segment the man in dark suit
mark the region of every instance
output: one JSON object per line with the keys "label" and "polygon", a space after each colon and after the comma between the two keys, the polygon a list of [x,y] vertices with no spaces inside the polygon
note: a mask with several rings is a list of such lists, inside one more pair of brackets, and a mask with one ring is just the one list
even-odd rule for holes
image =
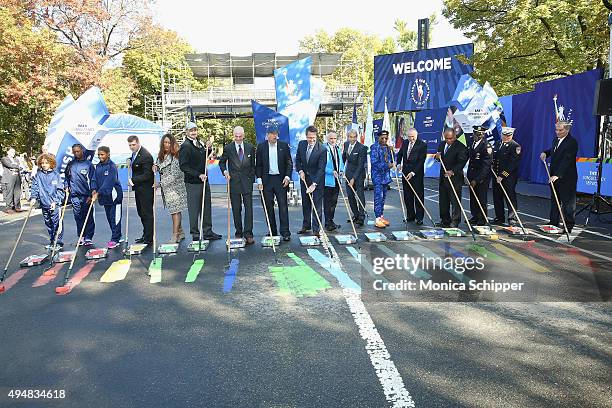
{"label": "man in dark suit", "polygon": [[14,148],[9,148],[5,157],[2,157],[1,162],[4,169],[2,177],[3,189],[2,188],[5,204],[5,213],[10,214],[17,212],[21,212],[21,180],[20,173],[21,167],[19,162],[15,156],[16,152]]}
{"label": "man in dark suit", "polygon": [[[186,133],[187,137],[182,144],[179,151],[179,162],[180,168],[185,175],[185,184],[187,196],[187,202],[190,225],[190,232],[192,236],[192,241],[199,241],[201,228],[201,238],[208,240],[216,240],[221,238],[221,234],[217,234],[212,231],[212,209],[210,187],[207,177],[206,170],[206,157],[210,157],[211,145],[210,140],[204,146],[198,139],[197,127],[195,123],[191,122],[186,125]],[[204,192],[204,199],[203,214],[201,214],[202,210],[202,196]]]}
{"label": "man in dark suit", "polygon": [[[440,166],[439,183],[439,210],[441,218],[440,227],[457,227],[461,221],[461,203],[458,202],[452,189],[456,191],[458,197],[461,201],[462,192],[462,188],[464,180],[463,169],[468,159],[468,149],[464,144],[457,140],[456,134],[454,128],[449,128],[444,131],[444,137],[445,141],[440,144],[434,159],[443,162],[446,167],[446,172],[441,164]],[[450,211],[452,201],[452,216]]]}
{"label": "man in dark suit", "polygon": [[266,131],[266,135],[267,141],[261,143],[257,146],[256,153],[256,158],[255,171],[257,179],[258,188],[262,190],[270,224],[270,228],[273,236],[277,235],[277,225],[274,210],[274,198],[276,197],[279,209],[280,233],[284,241],[290,241],[290,237],[287,194],[293,169],[293,166],[288,143],[278,140],[278,127],[275,125],[270,125]]}
{"label": "man in dark suit", "polygon": [[[413,189],[416,191],[419,199],[424,203],[424,165],[427,154],[427,144],[418,137],[418,132],[414,127],[407,130],[407,139],[404,140],[399,152],[397,160],[397,165],[402,165],[402,173],[407,177],[402,179],[404,199],[407,212],[407,221],[411,222],[416,220],[417,225],[423,225],[424,210],[414,194]],[[413,188],[412,190],[405,179],[407,178]]]}
{"label": "man in dark suit", "polygon": [[357,130],[350,129],[347,136],[348,140],[345,142],[342,155],[342,159],[345,164],[345,175],[351,187],[347,186],[347,190],[348,198],[355,225],[360,226],[364,226],[365,214],[364,210],[355,197],[354,189],[363,206],[365,205],[364,186],[364,181],[366,173],[367,157],[367,148],[357,141],[358,135]]}
{"label": "man in dark suit", "polygon": [[[253,184],[255,180],[255,151],[254,146],[248,143],[244,142],[244,129],[240,126],[236,126],[233,131],[234,141],[225,146],[219,164],[221,170],[230,185],[230,197],[234,222],[236,238],[246,238],[246,244],[252,244],[255,242],[253,238],[253,209],[252,196]],[[245,209],[244,222],[244,229],[242,219],[242,204]]]}
{"label": "man in dark suit", "polygon": [[312,204],[307,194],[312,194],[312,198],[318,215],[321,217],[322,213],[322,206],[324,191],[324,183],[325,169],[327,161],[327,151],[321,143],[317,141],[317,128],[311,124],[306,130],[306,140],[299,141],[295,160],[296,166],[296,170],[299,174],[302,181],[301,186],[303,221],[302,227],[297,234],[305,234],[312,229],[315,235],[319,237],[320,226],[313,211]]}
{"label": "man in dark suit", "polygon": [[[472,140],[468,149],[469,163],[467,173],[467,180],[472,188],[470,191],[470,211],[472,215],[470,222],[480,226],[488,224],[487,206],[487,200],[493,150],[485,137],[486,128],[479,126],[474,126]],[[480,202],[485,213],[484,215],[478,204]]]}
{"label": "man in dark suit", "polygon": [[503,225],[505,221],[505,208],[504,204],[507,200],[502,189],[503,187],[511,203],[507,203],[508,211],[508,225],[515,225],[517,222],[517,217],[512,208],[518,209],[516,192],[515,190],[518,179],[518,172],[521,155],[521,147],[513,138],[514,128],[503,127],[501,138],[493,156],[492,167],[497,177],[493,183],[493,195],[495,214],[494,224]]}
{"label": "man in dark suit", "polygon": [[[576,157],[578,153],[578,143],[569,133],[571,128],[571,124],[567,122],[557,122],[555,129],[557,138],[552,142],[552,148],[541,153],[540,157],[542,162],[551,157],[550,168],[550,176],[549,183],[555,187],[565,220],[568,232],[571,232],[575,223],[576,191],[576,186],[578,177],[576,165]],[[551,190],[551,198],[550,221],[551,225],[559,226],[560,216],[558,208],[554,201],[554,196]]]}
{"label": "man in dark suit", "polygon": [[143,227],[143,235],[134,242],[139,243],[143,243],[149,245],[153,243],[153,194],[154,174],[152,170],[153,164],[153,156],[143,147],[142,147],[137,136],[131,135],[127,139],[132,155],[130,160],[131,170],[131,176],[128,180],[129,185],[133,187],[135,197],[137,212],[141,220]]}

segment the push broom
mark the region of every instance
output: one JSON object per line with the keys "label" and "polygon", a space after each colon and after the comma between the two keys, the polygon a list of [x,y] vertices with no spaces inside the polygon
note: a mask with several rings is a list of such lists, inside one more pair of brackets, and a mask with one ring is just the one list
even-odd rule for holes
{"label": "push broom", "polygon": [[407,183],[409,187],[412,191],[415,197],[424,210],[424,211],[430,220],[433,226],[435,227],[435,223],[431,215],[425,206],[424,203],[419,196],[407,176],[402,173],[403,176]]}
{"label": "push broom", "polygon": [[492,227],[486,211],[485,210],[480,200],[477,195],[475,190],[471,184],[470,185],[470,181],[466,176],[465,179],[472,193],[473,197],[474,197],[481,212],[489,229],[490,232],[493,232],[487,236],[491,239],[497,239],[500,237]]}
{"label": "push broom", "polygon": [[549,183],[553,192],[554,197],[563,225],[568,242],[572,242],[571,241],[569,233],[562,208],[559,201],[556,189],[553,182],[551,180],[550,182],[551,175],[547,164],[545,160],[542,160],[542,161],[544,165],[549,179]]}
{"label": "push broom", "polygon": [[[354,214],[352,214],[347,201],[347,197],[345,195],[339,178],[337,173],[335,172],[334,171],[334,175],[338,184],[345,206],[347,213],[349,216],[350,221],[354,235],[355,242],[357,242],[358,238],[356,230],[353,219]],[[353,243],[351,242],[346,242],[349,243]]]}
{"label": "push broom", "polygon": [[355,189],[350,183],[350,182],[344,173],[343,176],[344,180],[345,178],[346,183],[352,191],[356,200],[359,205],[363,209],[366,219],[369,220],[369,215],[364,204],[359,197]]}
{"label": "push broom", "polygon": [[[125,233],[122,254],[123,254],[123,258],[112,263],[110,267],[105,272],[100,279],[100,282],[113,282],[117,280],[115,276],[125,276],[129,271],[131,264],[131,255],[129,241],[129,216],[130,194],[130,187],[128,182],[127,191],[126,214]],[[130,176],[131,163],[128,159],[128,181]]]}
{"label": "push broom", "polygon": [[[476,241],[476,238],[473,229],[464,209],[461,203],[461,201],[456,190],[454,185],[451,180],[451,176],[447,175],[446,176],[447,178],[452,190],[458,204],[460,208],[464,218],[472,236],[473,240]],[[440,158],[440,162],[446,174],[447,170],[448,171],[446,167],[442,158],[441,156]]]}
{"label": "push broom", "polygon": [[[311,193],[307,191],[307,196],[308,195],[311,202],[312,208],[315,214],[320,230],[319,228],[322,243],[324,248],[326,251],[329,258],[333,261],[334,259],[339,261],[338,255],[335,252],[335,251],[331,245],[327,235],[325,231],[317,210]],[[306,187],[306,191],[309,187],[305,180],[306,179],[299,178],[304,184]]]}
{"label": "push broom", "polygon": [[199,226],[199,240],[197,246],[197,251],[198,252],[194,253],[192,264],[188,272],[186,277],[185,282],[190,283],[194,282],[204,266],[204,259],[197,259],[198,256],[200,256],[202,248],[203,232],[203,225],[204,209],[206,186],[206,180],[207,182],[209,151],[207,147],[207,153],[205,159],[205,166],[204,173],[206,177],[205,181],[203,183],[200,217],[198,218]]}
{"label": "push broom", "polygon": [[77,256],[78,250],[82,242],[81,241],[83,237],[85,229],[86,229],[89,217],[96,201],[96,197],[92,196],[90,204],[85,218],[84,223],[79,236],[75,249],[74,254],[72,257],[69,267],[65,273],[63,282],[63,286],[57,287],[55,289],[56,294],[65,294],[69,293],[72,289],[72,287],[69,283],[69,278],[72,271],[73,266]]}
{"label": "push broom", "polygon": [[16,250],[16,249],[20,242],[27,223],[30,217],[32,210],[34,206],[30,206],[27,214],[19,234],[10,255],[2,274],[0,277],[0,293],[5,292],[5,287],[2,283],[6,276],[8,268]]}
{"label": "push broom", "polygon": [[157,283],[161,282],[162,262],[162,258],[157,256],[158,255],[157,251],[156,226],[156,187],[155,185],[153,188],[153,259],[150,264],[148,270],[148,274],[150,277],[150,283]]}
{"label": "push broom", "polygon": [[[524,235],[527,235],[527,233],[515,207],[514,206],[511,201],[506,190],[503,185],[500,181],[495,181],[498,183],[504,194],[512,210],[516,216]],[[492,168],[491,170],[493,175],[496,179],[497,180],[498,177],[496,173]]]}
{"label": "push broom", "polygon": [[269,236],[275,259],[275,264],[283,264],[278,260],[275,241],[274,237],[272,233],[270,221],[268,213],[267,208],[263,194],[263,189],[259,189],[260,195],[262,200],[264,211],[265,216],[269,232]]}
{"label": "push broom", "polygon": [[55,275],[54,271],[49,272],[52,267],[54,266],[55,262],[56,247],[58,241],[59,235],[63,228],[63,221],[70,193],[68,189],[65,192],[65,197],[61,212],[58,227],[54,239],[52,247],[49,261],[49,265],[42,274],[46,276]]}

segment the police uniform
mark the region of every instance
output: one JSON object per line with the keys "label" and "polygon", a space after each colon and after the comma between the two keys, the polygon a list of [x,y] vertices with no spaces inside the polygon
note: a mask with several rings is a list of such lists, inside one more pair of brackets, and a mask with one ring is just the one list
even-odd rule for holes
{"label": "police uniform", "polygon": [[[512,206],[517,209],[517,201],[515,188],[518,180],[518,174],[521,155],[521,147],[514,139],[507,142],[499,141],[496,147],[493,157],[493,164],[492,168],[497,176],[502,178],[501,186],[494,177],[493,186],[493,195],[495,214],[494,222],[500,224],[505,223],[505,207],[504,202],[507,201],[502,190],[502,185],[505,190],[509,198],[512,205],[507,203],[508,211],[508,223],[512,225],[516,223],[517,219],[516,215],[512,209]],[[506,130],[506,127],[502,132],[513,132],[513,129]]]}
{"label": "police uniform", "polygon": [[487,199],[493,150],[491,146],[484,136],[486,129],[480,126],[474,126],[474,132],[480,132],[484,135],[479,141],[473,140],[468,148],[469,162],[467,173],[467,178],[472,185],[475,181],[473,188],[473,192],[470,188],[470,209],[472,216],[471,221],[478,225],[485,225],[488,221],[483,214],[479,205],[479,201],[486,215],[487,209]]}

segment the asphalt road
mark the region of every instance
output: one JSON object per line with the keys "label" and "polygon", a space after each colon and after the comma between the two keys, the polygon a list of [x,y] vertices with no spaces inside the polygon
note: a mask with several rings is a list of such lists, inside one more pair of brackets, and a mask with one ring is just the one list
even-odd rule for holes
{"label": "asphalt road", "polygon": [[[295,233],[301,225],[301,207],[290,207],[292,242],[281,244],[277,255],[283,267],[276,270],[273,251],[258,244],[230,253],[233,268],[229,269],[224,240],[216,241],[201,256],[206,265],[194,283],[183,282],[193,259],[182,243],[179,254],[162,259],[162,283],[151,284],[146,272],[153,255],[149,251],[134,257],[126,279],[112,283],[98,282],[112,261],[121,258],[118,250],[111,251],[108,259],[87,263],[81,251],[72,273],[84,279],[65,297],[54,294],[68,265],[58,265],[59,277],[40,279],[45,267],[19,268],[18,261],[31,254],[45,252],[46,231],[39,215],[32,218],[9,271],[9,289],[0,296],[1,345],[0,398],[1,407],[236,407],[376,407],[393,406],[444,407],[610,407],[611,350],[612,226],[592,218],[588,231],[578,227],[569,246],[563,237],[533,236],[527,241],[502,235],[498,241],[469,237],[427,241],[368,243],[362,232],[375,230],[371,225],[359,230],[359,242],[348,247],[339,244],[329,235],[341,266],[330,264],[323,247],[302,248]],[[422,268],[428,279],[396,268],[377,276],[373,271],[374,259],[395,256],[484,257],[485,270],[460,273],[455,269]],[[373,290],[372,283],[379,279],[389,282],[409,281],[460,282],[472,279],[526,283],[524,292],[495,294],[485,291],[418,292]],[[542,199],[520,196],[519,202],[524,221],[530,229],[546,218],[549,203]],[[383,233],[404,229],[397,190],[389,191],[386,215],[393,225]],[[20,220],[2,224],[1,259],[6,260],[21,226]],[[214,194],[214,230],[227,237],[225,198],[221,192]],[[10,390],[64,390],[65,398],[10,398]],[[110,234],[102,211],[96,211],[96,244],[107,242]],[[158,230],[161,243],[170,238],[170,217],[158,208]],[[255,233],[258,240],[267,230],[259,199],[255,199]],[[435,183],[431,180],[426,191],[428,210],[437,218]],[[74,244],[77,236],[71,213],[66,214],[66,244]],[[343,233],[351,233],[341,199],[336,217]],[[141,234],[134,207],[130,215],[131,238]],[[367,193],[371,219],[372,195]]]}

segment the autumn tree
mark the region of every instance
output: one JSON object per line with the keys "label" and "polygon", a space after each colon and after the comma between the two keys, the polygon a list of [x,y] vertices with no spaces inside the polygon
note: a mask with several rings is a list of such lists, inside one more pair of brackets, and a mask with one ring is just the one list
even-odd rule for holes
{"label": "autumn tree", "polygon": [[475,68],[474,76],[482,82],[489,81],[500,95],[530,91],[535,83],[570,75],[594,68],[604,68],[609,50],[609,37],[607,23],[608,12],[600,0],[575,0],[571,1],[551,0],[445,0],[443,13],[455,28],[460,30],[475,43],[475,54],[472,60]]}

